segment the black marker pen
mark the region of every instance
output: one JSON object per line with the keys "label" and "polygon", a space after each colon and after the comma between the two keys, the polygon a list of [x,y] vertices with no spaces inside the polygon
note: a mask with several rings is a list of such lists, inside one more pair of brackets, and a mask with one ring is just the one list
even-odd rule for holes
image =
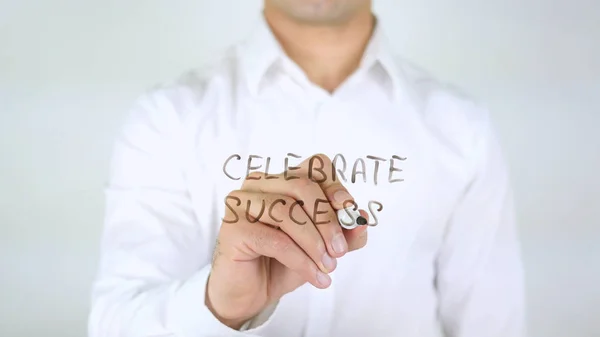
{"label": "black marker pen", "polygon": [[345,209],[338,210],[337,212],[338,220],[341,226],[346,229],[350,230],[362,225],[367,225],[368,222],[367,219],[362,216],[359,211],[355,210],[352,206]]}

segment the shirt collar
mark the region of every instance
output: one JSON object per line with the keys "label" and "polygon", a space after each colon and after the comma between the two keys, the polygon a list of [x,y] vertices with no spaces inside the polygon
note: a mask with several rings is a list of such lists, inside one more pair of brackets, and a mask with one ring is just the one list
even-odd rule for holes
{"label": "shirt collar", "polygon": [[[258,94],[261,82],[268,71],[278,60],[287,57],[284,51],[271,30],[263,15],[261,15],[258,23],[248,38],[240,45],[239,55],[245,76],[250,90],[253,95]],[[399,84],[399,72],[394,57],[380,23],[376,21],[375,28],[371,38],[363,55],[360,67],[365,68],[379,64],[385,72],[392,85],[391,90],[395,92]]]}

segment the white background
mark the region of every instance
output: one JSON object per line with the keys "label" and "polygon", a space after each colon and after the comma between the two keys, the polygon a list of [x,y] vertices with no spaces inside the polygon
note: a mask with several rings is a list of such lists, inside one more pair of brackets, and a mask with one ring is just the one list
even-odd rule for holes
{"label": "white background", "polygon": [[[141,91],[210,60],[223,48],[244,36],[259,15],[260,0],[167,1],[153,0],[104,1],[66,0],[0,0],[0,336],[85,336],[90,286],[96,270],[103,209],[103,192],[112,142],[127,108]],[[600,336],[600,3],[596,0],[495,0],[483,1],[401,0],[375,0],[375,8],[397,52],[420,63],[443,79],[454,82],[490,105],[511,164],[517,197],[521,236],[527,273],[528,319],[532,337]]]}

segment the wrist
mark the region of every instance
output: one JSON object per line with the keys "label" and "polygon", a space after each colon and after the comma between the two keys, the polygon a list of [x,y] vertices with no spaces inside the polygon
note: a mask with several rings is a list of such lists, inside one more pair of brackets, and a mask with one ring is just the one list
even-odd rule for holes
{"label": "wrist", "polygon": [[[205,305],[213,315],[216,318],[222,323],[227,326],[235,330],[240,330],[241,328],[251,317],[245,318],[247,317],[239,318],[231,318],[230,316],[226,316],[221,312],[215,308],[212,300],[211,302],[211,297],[209,289],[210,282],[206,282],[207,284],[205,295]],[[209,281],[210,281],[210,274],[209,276]]]}

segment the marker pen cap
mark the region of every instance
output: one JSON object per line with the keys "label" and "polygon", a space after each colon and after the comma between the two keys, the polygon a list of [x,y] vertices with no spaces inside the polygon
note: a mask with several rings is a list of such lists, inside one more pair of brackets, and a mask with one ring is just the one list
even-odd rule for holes
{"label": "marker pen cap", "polygon": [[362,216],[358,210],[354,210],[352,206],[345,209],[338,210],[337,212],[338,220],[341,226],[346,229],[353,229],[361,225],[367,225],[367,220]]}

